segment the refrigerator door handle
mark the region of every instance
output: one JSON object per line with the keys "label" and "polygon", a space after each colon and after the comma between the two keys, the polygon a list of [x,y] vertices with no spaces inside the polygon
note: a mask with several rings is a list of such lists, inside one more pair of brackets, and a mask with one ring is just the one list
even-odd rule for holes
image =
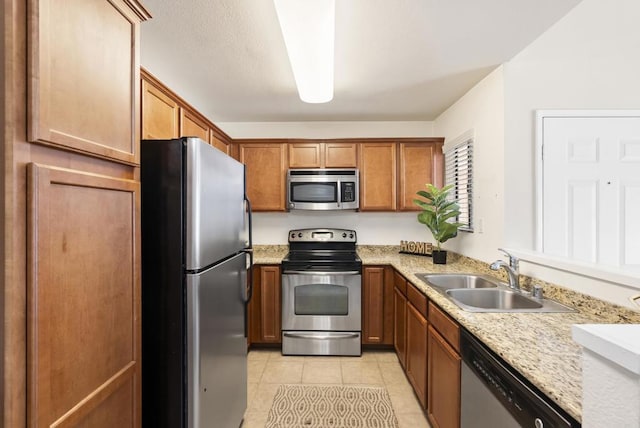
{"label": "refrigerator door handle", "polygon": [[245,304],[249,303],[252,297],[253,291],[253,249],[247,249],[243,251],[249,256],[249,262],[247,278],[248,282],[248,289],[246,283],[244,284],[245,294],[246,292]]}

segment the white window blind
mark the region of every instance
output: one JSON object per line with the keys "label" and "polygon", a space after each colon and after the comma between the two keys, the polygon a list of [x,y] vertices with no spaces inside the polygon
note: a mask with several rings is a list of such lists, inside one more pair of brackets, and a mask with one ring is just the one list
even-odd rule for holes
{"label": "white window blind", "polygon": [[457,145],[445,153],[445,185],[453,185],[451,192],[452,199],[457,201],[460,207],[460,214],[456,221],[464,224],[458,230],[473,232],[473,209],[472,205],[473,185],[473,139],[470,138]]}

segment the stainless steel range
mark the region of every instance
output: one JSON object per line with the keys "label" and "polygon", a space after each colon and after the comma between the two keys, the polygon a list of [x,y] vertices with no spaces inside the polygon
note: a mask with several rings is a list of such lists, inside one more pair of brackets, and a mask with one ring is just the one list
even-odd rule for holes
{"label": "stainless steel range", "polygon": [[341,355],[356,356],[361,355],[361,284],[362,262],[356,253],[356,232],[352,230],[336,229],[303,229],[289,231],[289,253],[282,262],[282,354],[287,355]]}

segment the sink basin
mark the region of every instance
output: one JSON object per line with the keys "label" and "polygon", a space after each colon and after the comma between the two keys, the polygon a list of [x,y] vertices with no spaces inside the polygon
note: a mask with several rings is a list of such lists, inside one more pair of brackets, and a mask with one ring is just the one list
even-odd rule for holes
{"label": "sink basin", "polygon": [[529,293],[513,291],[505,284],[496,278],[486,275],[457,273],[443,274],[419,273],[415,275],[464,310],[471,312],[556,312],[574,312],[575,310],[549,299],[536,299],[529,297]]}
{"label": "sink basin", "polygon": [[524,309],[535,309],[543,306],[540,302],[529,298],[519,293],[503,289],[449,289],[446,293],[458,303],[469,307],[485,309],[507,310]]}
{"label": "sink basin", "polygon": [[455,289],[472,289],[495,288],[501,283],[496,279],[490,276],[471,274],[417,274],[415,275],[427,282],[430,285],[444,290]]}

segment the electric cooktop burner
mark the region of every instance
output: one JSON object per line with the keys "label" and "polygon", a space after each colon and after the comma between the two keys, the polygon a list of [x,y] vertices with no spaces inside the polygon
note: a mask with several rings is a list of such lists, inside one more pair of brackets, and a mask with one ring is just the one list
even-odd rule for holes
{"label": "electric cooktop burner", "polygon": [[356,252],[356,232],[352,230],[336,229],[324,229],[307,229],[293,230],[289,232],[289,252],[282,262],[282,268],[286,271],[306,271],[333,272],[362,271],[362,262]]}

